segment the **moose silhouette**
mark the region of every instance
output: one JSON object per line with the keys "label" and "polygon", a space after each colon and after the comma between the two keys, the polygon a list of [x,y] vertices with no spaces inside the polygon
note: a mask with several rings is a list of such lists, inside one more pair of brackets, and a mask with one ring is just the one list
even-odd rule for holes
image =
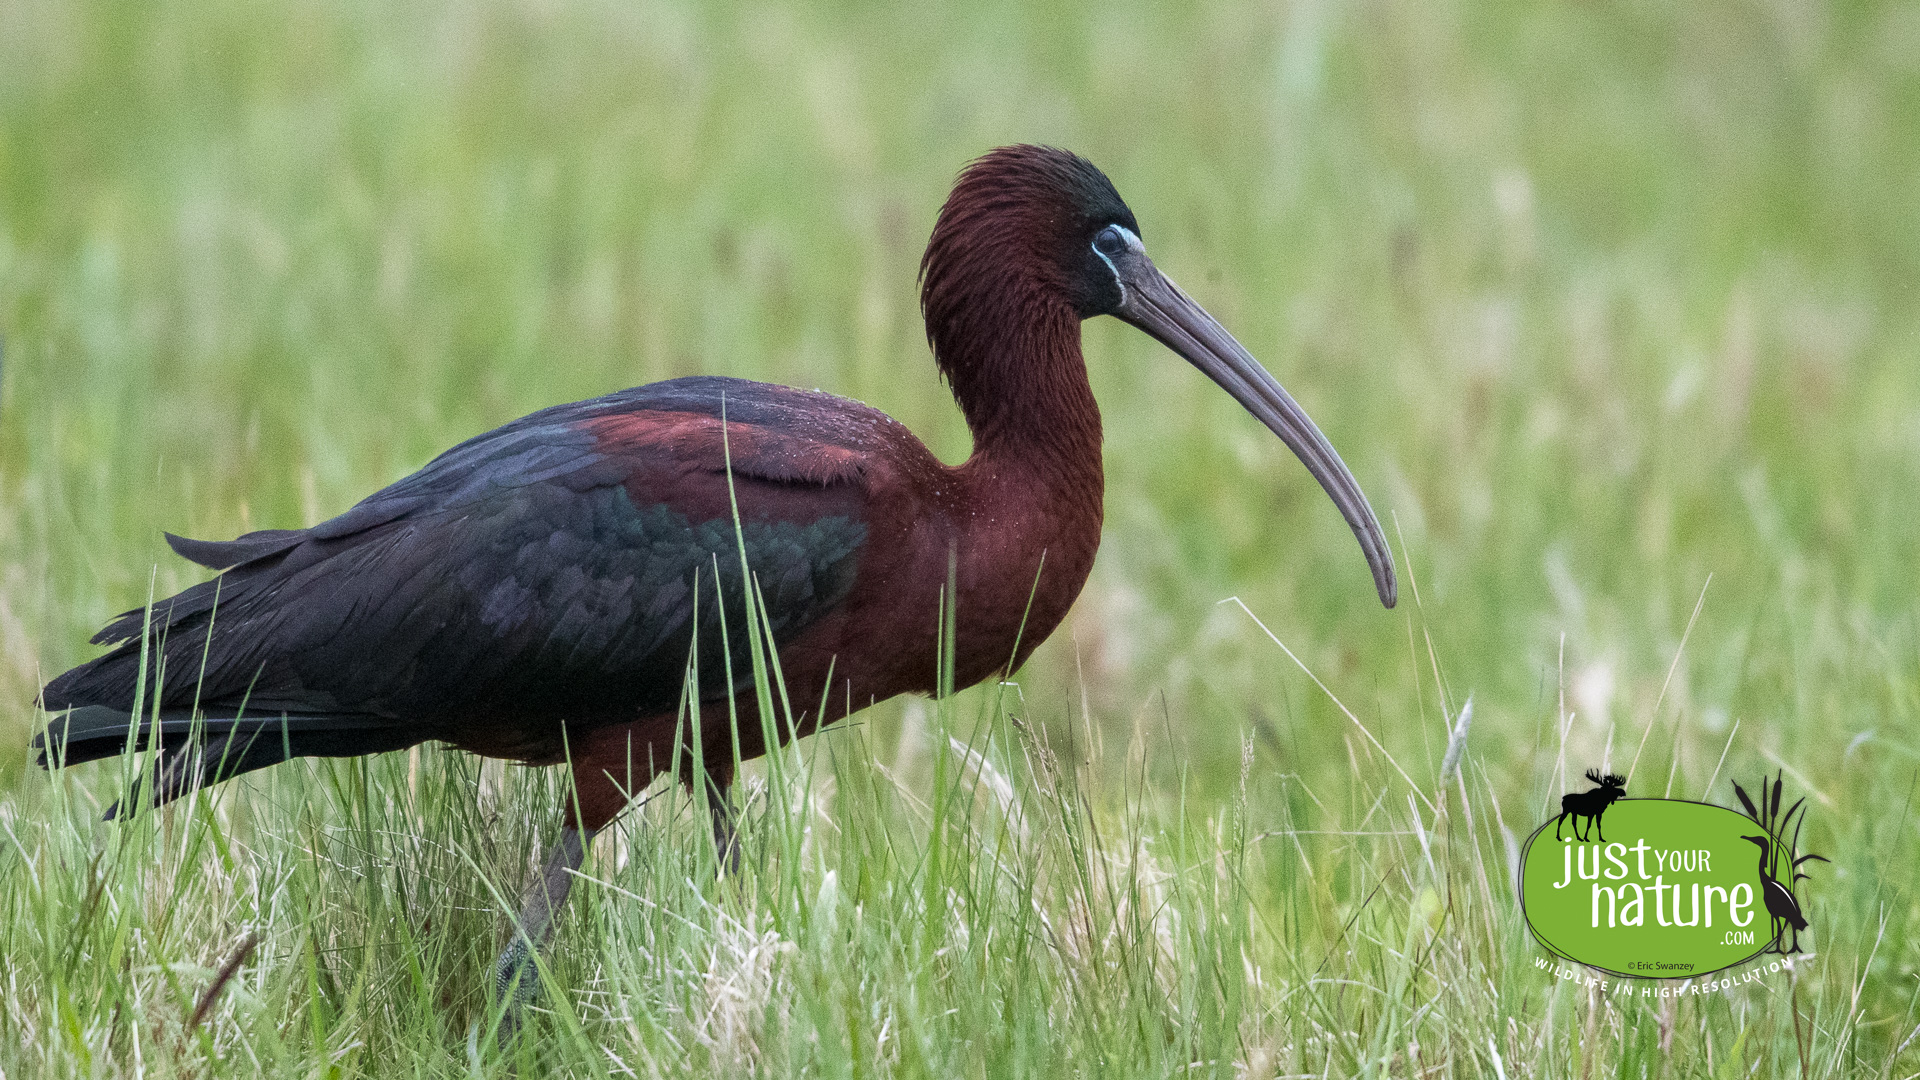
{"label": "moose silhouette", "polygon": [[1555,822],[1556,840],[1560,839],[1561,823],[1571,816],[1576,839],[1585,842],[1590,838],[1580,833],[1580,821],[1585,818],[1589,823],[1589,833],[1598,832],[1598,839],[1604,843],[1604,834],[1601,824],[1602,815],[1610,805],[1625,796],[1625,778],[1612,774],[1603,775],[1596,769],[1589,769],[1584,776],[1598,787],[1585,792],[1569,793],[1563,796],[1561,813]]}

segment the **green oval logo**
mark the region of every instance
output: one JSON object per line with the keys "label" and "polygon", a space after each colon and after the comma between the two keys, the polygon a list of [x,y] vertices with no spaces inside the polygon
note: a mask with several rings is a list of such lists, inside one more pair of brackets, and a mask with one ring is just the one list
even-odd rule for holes
{"label": "green oval logo", "polygon": [[1682,979],[1706,974],[1745,962],[1774,946],[1786,924],[1777,914],[1780,887],[1769,873],[1777,870],[1778,840],[1755,819],[1724,807],[1687,800],[1625,798],[1622,784],[1612,796],[1589,806],[1570,794],[1562,815],[1547,822],[1529,839],[1521,860],[1521,908],[1535,937],[1552,952],[1568,960],[1622,976]]}

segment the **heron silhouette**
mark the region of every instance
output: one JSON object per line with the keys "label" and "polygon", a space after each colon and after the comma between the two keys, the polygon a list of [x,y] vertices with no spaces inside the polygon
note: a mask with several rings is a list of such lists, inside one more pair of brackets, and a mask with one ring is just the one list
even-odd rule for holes
{"label": "heron silhouette", "polygon": [[[1781,884],[1769,872],[1773,843],[1765,836],[1742,836],[1760,847],[1758,868],[1761,880],[1761,890],[1765,906],[1772,918],[1775,950],[1796,954],[1800,952],[1797,939],[1798,932],[1805,929],[1808,925],[1790,888]],[[1790,949],[1780,949],[1778,939],[1784,931],[1782,924],[1792,927],[1793,935]]]}

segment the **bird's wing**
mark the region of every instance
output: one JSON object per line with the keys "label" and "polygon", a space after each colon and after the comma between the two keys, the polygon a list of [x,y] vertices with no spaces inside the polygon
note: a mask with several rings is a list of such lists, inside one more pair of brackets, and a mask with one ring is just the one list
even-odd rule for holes
{"label": "bird's wing", "polygon": [[121,647],[52,681],[42,694],[46,707],[133,707],[143,626],[165,664],[159,675],[161,707],[386,717],[398,722],[520,709],[548,716],[666,711],[677,701],[697,629],[707,694],[727,692],[719,624],[730,619],[731,659],[744,660],[743,549],[776,641],[785,641],[829,611],[850,589],[867,534],[867,492],[890,419],[851,402],[756,384],[704,379],[676,381],[544,411],[464,443],[341,515],[310,529],[254,533],[226,543],[173,540],[181,555],[228,571],[145,611],[128,612],[96,638]]}

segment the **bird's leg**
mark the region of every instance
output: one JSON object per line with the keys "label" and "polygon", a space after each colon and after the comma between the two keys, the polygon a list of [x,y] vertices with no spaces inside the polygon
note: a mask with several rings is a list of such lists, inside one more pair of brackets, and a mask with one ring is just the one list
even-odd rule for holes
{"label": "bird's leg", "polygon": [[557,917],[569,894],[574,876],[594,836],[614,820],[635,794],[645,789],[654,777],[656,767],[646,723],[631,725],[609,725],[587,732],[571,747],[574,788],[558,843],[549,853],[540,872],[524,892],[513,936],[496,963],[496,984],[502,997],[512,996],[499,1033],[503,1043],[514,1033],[524,1005],[538,989],[532,960],[552,939]]}
{"label": "bird's leg", "polygon": [[559,912],[570,892],[573,872],[582,864],[587,846],[595,833],[569,825],[562,829],[559,841],[548,854],[542,870],[524,891],[511,939],[497,960],[495,974],[497,992],[514,1004],[503,1023],[502,1036],[509,1035],[516,1026],[519,1007],[531,999],[537,987],[533,966],[534,955],[550,941]]}
{"label": "bird's leg", "polygon": [[[734,777],[734,765],[730,761],[702,769],[697,764],[691,767],[700,771],[706,786],[715,854],[722,873],[727,874],[738,872],[740,857],[736,817],[729,795]],[[690,775],[685,778],[691,792],[695,778]]]}
{"label": "bird's leg", "polygon": [[740,853],[736,814],[730,798],[733,770],[729,764],[724,781],[709,772],[709,805],[716,857],[722,872],[726,874],[738,873]]}
{"label": "bird's leg", "polygon": [[739,871],[738,833],[734,822],[734,816],[729,805],[715,801],[710,807],[711,820],[715,853],[722,875]]}

